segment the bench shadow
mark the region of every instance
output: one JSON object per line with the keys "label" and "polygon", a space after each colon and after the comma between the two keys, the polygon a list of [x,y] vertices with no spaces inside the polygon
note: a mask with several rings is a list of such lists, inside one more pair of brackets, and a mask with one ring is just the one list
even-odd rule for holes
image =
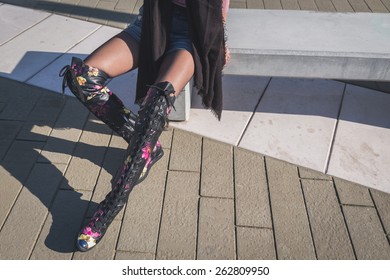
{"label": "bench shadow", "polygon": [[[380,84],[373,82],[366,86],[363,81],[339,81],[323,79],[301,78],[271,77],[230,75],[226,73],[223,77],[223,87],[224,111],[245,112],[253,112],[286,115],[317,116],[331,119],[335,119],[377,127],[384,128],[390,128],[390,122],[388,109],[382,102],[390,103],[390,95],[386,92],[379,91],[374,87],[389,87],[390,84]],[[200,96],[192,96],[191,101],[191,108],[196,109],[204,109]],[[355,113],[359,110],[359,114]]]}
{"label": "bench shadow", "polygon": [[[292,78],[231,75],[225,73],[223,77],[224,103],[224,111],[247,112],[253,113],[259,103],[258,111],[267,113],[318,116],[337,120],[338,113],[343,100],[344,82],[340,81],[321,79]],[[86,58],[86,54],[74,53],[60,53],[50,52],[28,51],[13,69],[12,73],[0,73],[1,76],[13,79],[17,78],[22,80],[26,78],[26,69],[36,73],[29,81],[35,83],[39,80],[45,80],[41,86],[57,92],[61,92],[61,80],[58,76],[59,69],[63,66],[70,63],[72,56]],[[121,98],[126,106],[132,110],[138,110],[134,103],[136,75],[136,70],[113,79],[108,86]],[[377,107],[372,109],[373,116],[357,115],[351,111],[340,115],[341,120],[385,128],[390,128],[390,121],[382,116]],[[191,98],[191,109],[204,109],[200,97],[195,94]],[[386,96],[389,94],[364,88],[366,95],[375,94]],[[357,87],[347,83],[347,89]],[[368,107],[366,103],[358,106]],[[44,68],[46,72],[40,72]]]}

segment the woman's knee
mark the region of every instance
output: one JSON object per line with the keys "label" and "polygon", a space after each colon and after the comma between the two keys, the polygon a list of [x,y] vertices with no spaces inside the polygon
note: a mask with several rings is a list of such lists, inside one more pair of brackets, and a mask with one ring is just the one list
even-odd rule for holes
{"label": "woman's knee", "polygon": [[175,89],[177,94],[182,90],[194,74],[195,67],[193,58],[192,54],[188,51],[183,49],[178,49],[167,54],[160,68],[159,74],[156,82],[161,82],[168,81],[173,85]]}

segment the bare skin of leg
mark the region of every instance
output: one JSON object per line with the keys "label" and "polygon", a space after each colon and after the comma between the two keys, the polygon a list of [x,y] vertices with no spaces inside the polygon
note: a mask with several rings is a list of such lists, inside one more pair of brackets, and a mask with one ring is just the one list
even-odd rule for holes
{"label": "bare skin of leg", "polygon": [[137,67],[138,65],[139,43],[135,40],[128,34],[123,31],[109,40],[87,57],[85,63],[90,66],[95,67],[103,71],[108,74],[110,78],[116,77],[129,71]]}
{"label": "bare skin of leg", "polygon": [[167,81],[171,83],[176,91],[175,94],[177,97],[181,91],[185,86],[191,78],[193,76],[195,67],[193,58],[191,53],[183,49],[181,49],[174,52],[169,53],[164,59],[160,68],[156,83],[161,82]]}
{"label": "bare skin of leg", "polygon": [[[133,39],[130,35],[124,32],[122,32],[109,40],[91,54],[85,59],[85,63],[90,66],[100,69],[106,73],[112,78],[118,76],[138,67],[139,43]],[[169,81],[174,87],[176,91],[175,95],[178,95],[194,74],[194,61],[191,53],[184,49],[169,53],[169,54],[165,57],[160,69],[159,74],[156,80],[156,83],[165,81]]]}

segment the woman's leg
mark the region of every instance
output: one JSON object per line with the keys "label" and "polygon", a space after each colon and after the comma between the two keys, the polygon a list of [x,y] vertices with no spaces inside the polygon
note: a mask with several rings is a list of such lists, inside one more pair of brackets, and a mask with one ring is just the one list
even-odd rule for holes
{"label": "woman's leg", "polygon": [[139,50],[139,43],[125,32],[121,33],[109,40],[95,51],[84,61],[74,57],[70,66],[65,66],[59,75],[64,76],[63,83],[63,91],[67,85],[73,94],[96,116],[121,136],[128,142],[134,132],[134,122],[137,116],[126,108],[123,103],[106,85],[108,79],[127,72],[137,67]]}
{"label": "woman's leg", "polygon": [[[65,66],[63,71],[64,79],[63,86],[68,85],[72,93],[97,117],[109,126],[113,130],[129,142],[134,133],[135,120],[138,116],[125,107],[123,103],[114,93],[110,91],[106,85],[108,78],[117,76],[136,68],[138,64],[139,44],[135,39],[126,32],[121,32],[101,46],[90,55],[83,61],[78,58],[73,58],[70,66]],[[152,165],[160,159],[163,155],[162,148],[158,144],[152,155]],[[144,175],[139,182],[146,178]]]}
{"label": "woman's leg", "polygon": [[136,129],[137,133],[130,143],[127,154],[127,159],[124,163],[121,169],[122,171],[117,181],[118,187],[126,185],[131,189],[137,184],[139,177],[145,177],[148,173],[153,162],[153,151],[159,146],[158,139],[167,124],[167,118],[173,106],[175,99],[188,82],[193,76],[195,67],[192,55],[188,50],[180,49],[169,53],[165,56],[161,66],[155,83],[150,87],[139,112],[136,124]]}
{"label": "woman's leg", "polygon": [[127,154],[127,158],[122,167],[122,171],[117,184],[118,188],[130,191],[137,184],[138,178],[143,176],[149,171],[153,156],[152,152],[156,146],[157,141],[167,124],[167,118],[174,103],[175,99],[194,74],[194,63],[192,55],[189,51],[182,49],[168,53],[165,57],[159,70],[158,76],[154,84],[150,87],[139,112],[136,124],[136,129],[137,133],[130,143]]}
{"label": "woman's leg", "polygon": [[[191,53],[185,50],[178,50],[167,55],[162,63],[156,83],[150,88],[143,104],[140,110],[136,125],[136,133],[129,145],[126,158],[114,183],[112,190],[100,204],[98,208],[89,222],[81,231],[76,244],[81,251],[87,251],[94,247],[103,237],[107,229],[116,216],[121,210],[127,201],[130,193],[141,177],[147,173],[151,166],[154,148],[158,145],[157,141],[161,133],[167,122],[167,116],[174,101],[175,97],[192,77],[194,72],[194,63]],[[179,90],[176,93],[175,88]]]}
{"label": "woman's leg", "polygon": [[194,63],[192,55],[189,51],[182,49],[169,53],[164,59],[160,69],[159,74],[156,80],[156,83],[163,82],[170,82],[175,90],[176,90],[175,95],[178,96],[178,95],[192,77],[194,73]]}
{"label": "woman's leg", "polygon": [[137,67],[138,63],[139,47],[139,43],[134,39],[126,32],[122,32],[117,35],[108,41],[96,50],[85,59],[85,64],[99,69],[103,71],[111,78],[118,76],[131,70]]}

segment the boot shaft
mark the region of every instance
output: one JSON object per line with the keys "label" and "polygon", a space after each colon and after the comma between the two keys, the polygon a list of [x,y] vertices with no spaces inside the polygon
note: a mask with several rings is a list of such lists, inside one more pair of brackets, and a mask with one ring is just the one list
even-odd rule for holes
{"label": "boot shaft", "polygon": [[73,57],[72,62],[70,66],[66,66],[60,71],[60,76],[63,76],[63,92],[66,86],[68,86],[72,93],[97,117],[109,126],[113,130],[129,142],[134,133],[134,129],[135,121],[137,116],[124,106],[123,102],[106,86],[109,76],[103,71],[95,67],[88,66],[79,58]]}

